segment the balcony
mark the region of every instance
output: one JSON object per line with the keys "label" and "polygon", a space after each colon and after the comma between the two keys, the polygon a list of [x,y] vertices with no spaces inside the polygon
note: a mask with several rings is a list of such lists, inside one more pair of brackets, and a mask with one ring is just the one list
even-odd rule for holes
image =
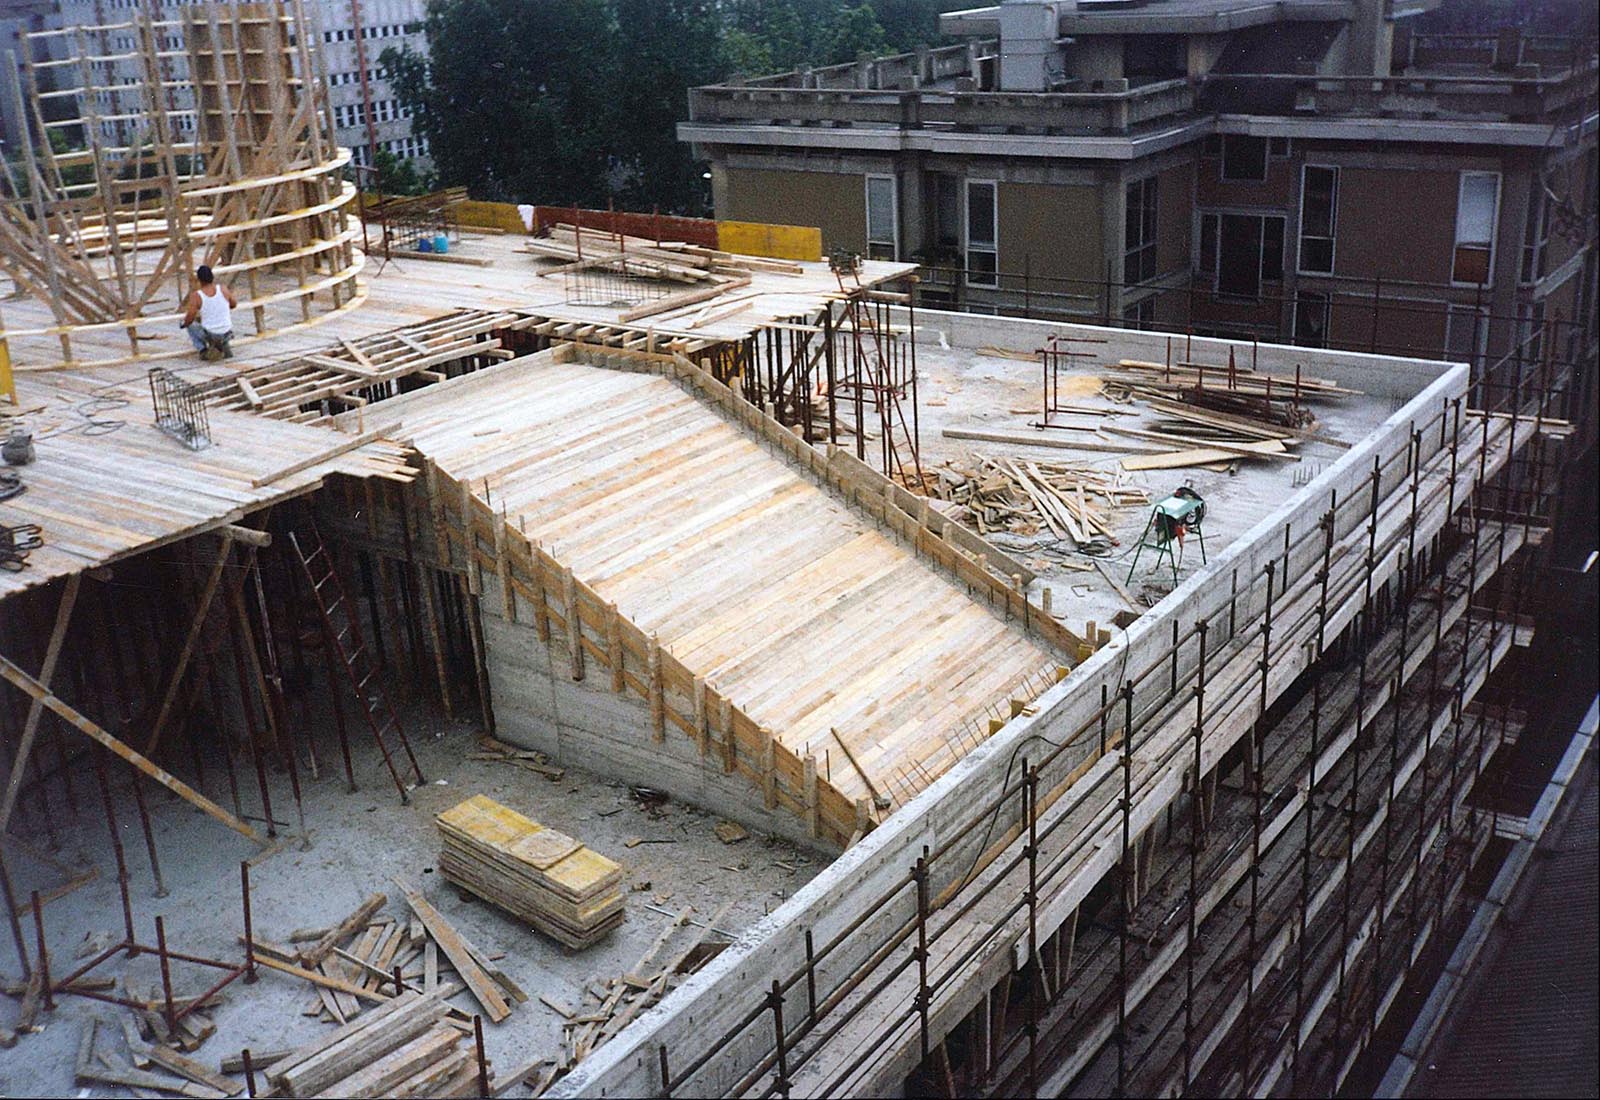
{"label": "balcony", "polygon": [[1025,93],[962,91],[927,88],[897,90],[720,85],[693,89],[690,94],[691,122],[705,124],[873,127],[902,130],[936,129],[956,132],[1055,135],[1125,135],[1152,121],[1188,114],[1194,108],[1194,88],[1188,80],[1176,79],[1113,91]]}

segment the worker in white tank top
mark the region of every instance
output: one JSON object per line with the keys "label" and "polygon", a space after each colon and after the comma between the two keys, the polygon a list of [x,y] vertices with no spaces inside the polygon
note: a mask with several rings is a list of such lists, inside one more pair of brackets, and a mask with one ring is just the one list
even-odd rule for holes
{"label": "worker in white tank top", "polygon": [[236,299],[228,288],[216,282],[209,266],[202,265],[195,271],[199,287],[189,295],[180,325],[188,334],[196,350],[207,360],[231,358],[231,340],[232,332],[231,311],[236,305]]}

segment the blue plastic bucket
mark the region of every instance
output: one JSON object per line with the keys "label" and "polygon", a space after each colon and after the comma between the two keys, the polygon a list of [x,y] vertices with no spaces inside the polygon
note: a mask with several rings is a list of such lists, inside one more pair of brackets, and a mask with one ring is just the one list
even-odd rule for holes
{"label": "blue plastic bucket", "polygon": [[447,253],[449,249],[449,243],[447,235],[442,234],[434,235],[433,242],[433,251],[442,254]]}
{"label": "blue plastic bucket", "polygon": [[428,238],[423,238],[417,241],[416,250],[422,253],[431,253],[433,250],[433,241]]}

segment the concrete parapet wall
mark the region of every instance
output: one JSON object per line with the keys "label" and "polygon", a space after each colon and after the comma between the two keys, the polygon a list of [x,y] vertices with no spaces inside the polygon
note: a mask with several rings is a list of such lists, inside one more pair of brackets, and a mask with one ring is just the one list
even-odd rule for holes
{"label": "concrete parapet wall", "polygon": [[[1170,349],[1172,363],[1187,361],[1226,366],[1231,349],[1240,368],[1254,363],[1257,370],[1292,381],[1297,365],[1306,376],[1327,379],[1374,396],[1408,401],[1457,366],[1430,359],[1392,357],[1356,352],[1289,346],[1067,323],[920,309],[916,311],[916,340],[936,344],[941,336],[952,346],[974,348],[991,345],[1032,351],[1051,334],[1106,339],[1104,356],[1112,363],[1125,358],[1165,364]],[[907,315],[901,310],[895,320],[904,324]]]}

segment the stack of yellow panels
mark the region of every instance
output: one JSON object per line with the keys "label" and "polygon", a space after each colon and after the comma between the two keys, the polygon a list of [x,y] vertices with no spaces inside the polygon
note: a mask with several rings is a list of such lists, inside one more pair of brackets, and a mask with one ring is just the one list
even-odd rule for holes
{"label": "stack of yellow panels", "polygon": [[545,827],[479,794],[436,816],[443,843],[439,868],[451,882],[531,924],[534,928],[571,947],[582,948],[592,945],[623,921],[621,866],[564,834]]}

